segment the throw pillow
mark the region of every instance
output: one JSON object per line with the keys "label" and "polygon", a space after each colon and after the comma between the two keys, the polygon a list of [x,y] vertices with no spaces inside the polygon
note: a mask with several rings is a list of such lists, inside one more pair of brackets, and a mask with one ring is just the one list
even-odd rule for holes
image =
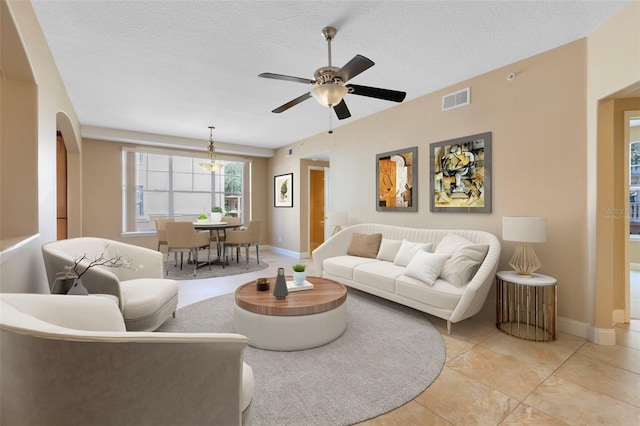
{"label": "throw pillow", "polygon": [[440,242],[437,246],[434,252],[438,254],[446,254],[451,255],[459,249],[460,247],[474,244],[474,242],[467,239],[457,234],[451,233],[446,236]]}
{"label": "throw pillow", "polygon": [[461,246],[447,261],[444,265],[440,274],[441,277],[456,287],[461,287],[468,283],[476,273],[479,266],[483,261],[489,249],[489,245],[483,244]]}
{"label": "throw pillow", "polygon": [[393,263],[399,266],[407,266],[417,252],[422,251],[426,252],[431,251],[432,247],[433,247],[431,243],[421,243],[411,242],[403,239],[400,247],[394,259]]}
{"label": "throw pillow", "polygon": [[405,270],[404,275],[417,279],[429,285],[433,285],[435,281],[438,277],[445,263],[449,259],[449,255],[437,254],[424,251],[418,251],[408,264]]}
{"label": "throw pillow", "polygon": [[377,255],[377,259],[386,261],[393,262],[402,244],[402,240],[395,240],[387,239],[383,238]]}
{"label": "throw pillow", "polygon": [[350,245],[347,252],[347,255],[370,258],[376,258],[382,239],[382,233],[372,234],[367,234],[353,233]]}

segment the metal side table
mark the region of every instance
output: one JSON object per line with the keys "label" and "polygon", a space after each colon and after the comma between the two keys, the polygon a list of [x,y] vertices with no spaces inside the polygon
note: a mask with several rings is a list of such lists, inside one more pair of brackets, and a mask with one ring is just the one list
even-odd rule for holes
{"label": "metal side table", "polygon": [[540,274],[534,274],[530,277],[524,277],[513,271],[501,271],[496,273],[497,317],[497,328],[507,334],[523,339],[537,341],[551,341],[556,339],[557,297],[557,282],[555,278]]}

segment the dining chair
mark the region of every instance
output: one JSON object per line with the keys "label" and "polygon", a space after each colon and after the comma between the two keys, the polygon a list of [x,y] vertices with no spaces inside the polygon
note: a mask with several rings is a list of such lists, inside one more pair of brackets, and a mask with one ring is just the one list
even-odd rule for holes
{"label": "dining chair", "polygon": [[223,244],[223,252],[224,258],[223,267],[228,261],[228,255],[227,248],[236,249],[236,261],[239,262],[239,251],[241,247],[244,247],[246,252],[246,264],[248,270],[249,262],[249,248],[255,245],[257,262],[259,265],[259,241],[262,222],[261,220],[252,220],[246,229],[231,230],[227,231],[225,241]]}
{"label": "dining chair", "polygon": [[194,276],[196,276],[197,269],[200,265],[198,253],[200,249],[207,249],[208,253],[207,261],[210,270],[211,267],[209,232],[199,232],[195,230],[193,223],[187,222],[174,221],[166,223],[167,238],[167,254],[165,270],[168,276],[168,262],[170,253],[180,253],[181,257],[180,264],[182,270],[183,256],[185,251],[193,258],[194,272]]}
{"label": "dining chair", "polygon": [[161,245],[167,245],[167,241],[166,224],[168,222],[172,222],[175,220],[172,218],[158,218],[154,220],[157,234],[158,242],[158,246],[157,250],[160,251]]}
{"label": "dining chair", "polygon": [[[223,228],[224,229],[216,229],[214,235],[214,230],[211,231],[210,242],[216,244],[217,252],[218,257],[221,258],[222,244],[226,241],[226,237],[227,229]],[[226,216],[228,217],[223,217],[222,222],[226,222],[228,224],[236,224],[240,226],[241,222],[241,217],[236,217]]]}

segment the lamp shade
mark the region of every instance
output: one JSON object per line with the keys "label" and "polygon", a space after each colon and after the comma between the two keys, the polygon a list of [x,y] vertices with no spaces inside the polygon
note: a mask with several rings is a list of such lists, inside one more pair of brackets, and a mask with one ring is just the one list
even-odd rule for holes
{"label": "lamp shade", "polygon": [[332,226],[344,226],[348,224],[348,213],[346,212],[336,211],[338,212],[327,212],[327,225]]}
{"label": "lamp shade", "polygon": [[342,84],[336,83],[326,83],[324,84],[315,86],[311,89],[310,93],[321,105],[326,106],[334,106],[340,103],[342,99],[346,94],[348,90]]}
{"label": "lamp shade", "polygon": [[546,219],[543,217],[503,217],[502,226],[502,239],[506,241],[510,241],[530,243],[538,243],[546,241]]}

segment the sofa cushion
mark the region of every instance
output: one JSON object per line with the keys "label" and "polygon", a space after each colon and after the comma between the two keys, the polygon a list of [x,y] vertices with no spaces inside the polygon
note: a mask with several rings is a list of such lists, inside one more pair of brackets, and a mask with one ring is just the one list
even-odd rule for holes
{"label": "sofa cushion", "polygon": [[367,234],[353,233],[350,246],[347,251],[347,255],[371,258],[376,258],[382,239],[382,233],[372,234]]}
{"label": "sofa cushion", "polygon": [[395,292],[395,280],[402,275],[406,268],[384,261],[377,261],[375,262],[363,263],[355,268],[353,272],[353,281],[393,293]]}
{"label": "sofa cushion", "polygon": [[395,240],[383,238],[376,258],[384,261],[393,262],[399,250],[403,240]]}
{"label": "sofa cushion", "polygon": [[322,263],[324,271],[334,276],[351,280],[353,280],[353,269],[359,265],[372,262],[379,262],[375,259],[344,255],[342,256],[337,256],[326,259]]}
{"label": "sofa cushion", "polygon": [[443,266],[440,276],[453,285],[457,287],[461,287],[468,283],[475,274],[479,266],[483,261],[488,251],[489,246],[485,244],[473,244],[459,247],[455,253],[447,260]]}
{"label": "sofa cushion", "polygon": [[120,281],[121,292],[123,300],[123,315],[126,320],[148,317],[159,311],[169,302],[175,298],[177,303],[178,286],[178,282],[171,279],[162,279],[144,278],[125,281]]}
{"label": "sofa cushion", "polygon": [[431,253],[423,251],[419,251],[414,256],[407,266],[404,275],[415,278],[429,285],[433,285],[435,281],[438,277],[445,263],[449,259],[449,255]]}
{"label": "sofa cushion", "polygon": [[396,294],[406,297],[413,300],[445,310],[453,310],[457,305],[464,291],[464,288],[459,288],[452,285],[441,278],[437,279],[432,286],[430,286],[414,278],[403,275],[396,280]]}
{"label": "sofa cushion", "polygon": [[433,246],[431,243],[423,243],[411,242],[407,240],[403,239],[399,251],[394,259],[393,263],[399,266],[407,266],[415,254],[420,251],[431,251]]}
{"label": "sofa cushion", "polygon": [[474,244],[474,242],[467,239],[457,234],[449,233],[443,238],[437,246],[434,252],[438,254],[444,254],[453,255],[460,247]]}

